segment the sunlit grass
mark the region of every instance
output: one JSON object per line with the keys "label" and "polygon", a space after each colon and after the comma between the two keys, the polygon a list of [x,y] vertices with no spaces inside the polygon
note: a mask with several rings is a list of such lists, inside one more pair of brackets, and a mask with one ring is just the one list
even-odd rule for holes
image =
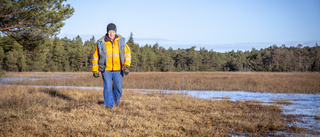
{"label": "sunlit grass", "polygon": [[294,126],[294,122],[299,120],[295,115],[284,115],[279,107],[272,105],[260,105],[255,101],[231,101],[227,98],[220,100],[209,100],[193,98],[179,94],[162,94],[158,92],[153,92],[150,94],[142,94],[125,90],[121,99],[121,104],[112,110],[105,108],[103,104],[102,90],[56,89],[33,88],[27,87],[2,87],[0,89],[0,135],[5,136],[111,136],[198,136],[227,136],[234,135],[257,136],[270,136],[277,135],[282,133],[294,135],[297,133],[301,134],[306,133],[312,134],[315,132]]}
{"label": "sunlit grass", "polygon": [[[305,73],[293,72],[288,73],[266,72],[130,72],[130,75],[124,77],[123,87],[129,89],[154,89],[177,90],[199,90],[222,91],[244,91],[261,92],[284,93],[305,93],[320,94],[320,73]],[[12,82],[9,84],[48,85],[71,86],[75,86],[104,87],[101,78],[94,78],[90,72],[67,73],[58,72],[54,73],[29,72],[27,73],[7,73],[4,77],[46,77],[51,79],[35,81],[18,81]]]}

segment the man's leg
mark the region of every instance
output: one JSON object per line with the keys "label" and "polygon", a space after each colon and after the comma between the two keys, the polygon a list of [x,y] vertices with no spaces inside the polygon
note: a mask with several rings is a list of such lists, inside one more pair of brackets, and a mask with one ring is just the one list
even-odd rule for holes
{"label": "man's leg", "polygon": [[114,101],[117,106],[119,105],[121,96],[122,96],[122,92],[123,78],[123,72],[121,71],[114,71],[113,74],[113,95]]}
{"label": "man's leg", "polygon": [[106,71],[102,73],[102,77],[104,86],[103,96],[104,94],[104,104],[106,108],[111,108],[112,110],[114,102],[112,91],[112,72],[108,71]]}

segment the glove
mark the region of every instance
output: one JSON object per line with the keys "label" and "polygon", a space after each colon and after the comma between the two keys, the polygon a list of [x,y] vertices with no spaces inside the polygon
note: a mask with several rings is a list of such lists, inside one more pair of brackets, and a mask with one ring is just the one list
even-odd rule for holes
{"label": "glove", "polygon": [[99,77],[99,73],[93,73],[93,75],[96,79],[97,78]]}
{"label": "glove", "polygon": [[123,71],[125,75],[128,75],[129,73],[129,67],[127,66],[125,66]]}

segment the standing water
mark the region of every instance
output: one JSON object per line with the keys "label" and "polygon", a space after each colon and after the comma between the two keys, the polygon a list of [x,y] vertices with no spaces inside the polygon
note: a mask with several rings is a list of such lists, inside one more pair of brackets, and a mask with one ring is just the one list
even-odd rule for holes
{"label": "standing water", "polygon": [[[296,124],[297,126],[311,129],[319,133],[320,131],[320,94],[295,94],[287,93],[289,94],[279,93],[262,93],[256,92],[234,91],[189,91],[167,90],[143,89],[123,89],[125,90],[129,90],[138,92],[143,93],[149,93],[152,91],[157,91],[165,93],[181,93],[186,94],[193,97],[204,99],[218,99],[216,100],[225,99],[229,99],[232,101],[247,101],[251,100],[263,102],[261,103],[265,104],[275,104],[281,107],[284,114],[289,114],[301,116],[302,121]],[[43,86],[29,85],[26,87],[31,87],[54,88],[65,88],[88,89],[95,89],[102,90],[102,87],[91,87],[69,86]],[[2,81],[31,80],[43,80],[40,78],[2,78]],[[2,85],[3,86],[12,86],[10,85]],[[1,79],[0,81],[0,86],[1,86]],[[276,102],[280,101],[280,103]]]}

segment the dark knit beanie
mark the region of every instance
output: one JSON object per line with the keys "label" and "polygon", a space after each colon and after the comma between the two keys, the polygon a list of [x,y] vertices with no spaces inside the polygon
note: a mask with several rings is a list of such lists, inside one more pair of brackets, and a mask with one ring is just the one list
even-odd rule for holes
{"label": "dark knit beanie", "polygon": [[113,31],[117,32],[116,25],[113,23],[109,23],[111,24],[108,24],[107,28],[107,32],[109,32],[109,30],[115,30]]}

